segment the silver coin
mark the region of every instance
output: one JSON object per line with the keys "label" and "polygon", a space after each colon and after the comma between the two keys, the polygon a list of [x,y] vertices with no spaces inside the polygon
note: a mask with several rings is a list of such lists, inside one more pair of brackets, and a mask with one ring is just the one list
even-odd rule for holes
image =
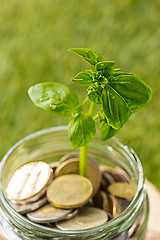
{"label": "silver coin", "polygon": [[80,208],[78,214],[74,217],[70,219],[69,220],[56,222],[56,227],[62,230],[80,230],[87,229],[99,226],[107,222],[108,218],[107,213],[101,209],[92,207],[82,207],[84,208]]}
{"label": "silver coin", "polygon": [[25,214],[33,211],[39,208],[45,204],[47,203],[47,199],[46,196],[45,196],[34,202],[28,203],[23,205],[17,204],[13,204],[11,201],[10,203],[13,208],[19,213],[21,214]]}
{"label": "silver coin", "polygon": [[16,170],[10,180],[8,185],[6,189],[6,193],[8,200],[12,201],[13,203],[20,204],[24,204],[38,200],[45,192],[48,184],[49,184],[53,177],[52,169],[49,166],[49,165],[44,162],[32,162],[22,166],[22,167]]}
{"label": "silver coin", "polygon": [[46,205],[33,212],[28,213],[27,216],[31,221],[39,223],[46,223],[55,222],[60,220],[68,218],[67,217],[67,215],[72,213],[72,210],[55,208],[55,207],[50,204],[46,204]]}
{"label": "silver coin", "polygon": [[53,171],[53,173],[54,173],[56,169],[59,165],[59,162],[55,161],[57,162],[52,162],[48,164]]}
{"label": "silver coin", "polygon": [[78,211],[78,207],[76,210],[75,208],[72,212],[65,216],[63,220],[67,220],[72,218],[77,215]]}

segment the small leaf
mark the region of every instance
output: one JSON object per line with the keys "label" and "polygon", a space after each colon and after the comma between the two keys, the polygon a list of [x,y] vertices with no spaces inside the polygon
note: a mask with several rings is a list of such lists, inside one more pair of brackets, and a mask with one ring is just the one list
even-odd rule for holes
{"label": "small leaf", "polygon": [[102,84],[102,83],[106,83],[106,80],[104,76],[102,76],[100,72],[95,72],[91,70],[86,70],[93,79],[95,83],[96,82]]}
{"label": "small leaf", "polygon": [[97,63],[95,66],[96,70],[98,71],[102,71],[103,75],[107,78],[112,74],[113,68],[115,64],[115,61],[104,61]]}
{"label": "small leaf", "polygon": [[72,80],[73,81],[79,83],[84,86],[88,86],[94,83],[93,79],[90,75],[90,74],[83,72],[81,72],[77,74]]}
{"label": "small leaf", "polygon": [[95,66],[96,70],[99,71],[106,69],[113,69],[114,65],[115,65],[115,61],[101,61],[103,62],[98,62]]}
{"label": "small leaf", "polygon": [[117,134],[120,129],[115,129],[108,125],[108,123],[104,113],[102,109],[101,109],[99,110],[98,111],[98,115],[100,122],[99,127],[101,140],[104,141],[108,139]]}
{"label": "small leaf", "polygon": [[115,129],[108,125],[107,120],[105,119],[100,119],[100,122],[99,127],[101,140],[104,141],[108,139],[117,134],[120,129]]}
{"label": "small leaf", "polygon": [[102,92],[103,90],[101,86],[97,84],[91,86],[87,89],[88,93],[88,96],[91,101],[97,104],[102,104]]}
{"label": "small leaf", "polygon": [[73,52],[80,56],[81,57],[86,61],[92,65],[95,66],[98,62],[105,61],[105,59],[97,52],[91,49],[85,48],[72,48],[68,50],[72,52]]}
{"label": "small leaf", "polygon": [[87,145],[94,137],[96,132],[95,123],[92,117],[88,114],[84,113],[80,113],[79,115],[72,118],[69,124],[69,135],[72,146],[74,149]]}
{"label": "small leaf", "polygon": [[49,83],[40,83],[36,85],[31,87],[28,91],[28,93],[31,99],[34,103],[35,105],[47,111],[49,111],[55,114],[55,115],[66,116],[71,116],[73,112],[78,104],[78,98],[76,94],[76,93],[66,86],[58,83],[53,83],[47,82]]}
{"label": "small leaf", "polygon": [[[122,75],[134,75],[132,73],[128,73],[117,71],[113,71],[112,76],[115,77]],[[113,80],[112,78],[111,80]],[[115,70],[115,69],[114,68],[114,70]]]}
{"label": "small leaf", "polygon": [[113,128],[118,129],[122,127],[127,121],[131,115],[132,113],[124,99],[108,84],[106,84],[103,90],[102,95],[102,104],[103,110],[107,119],[108,125],[109,125]]}
{"label": "small leaf", "polygon": [[118,75],[111,80],[108,84],[111,87],[120,95],[121,95],[126,102],[132,112],[136,112],[149,102],[151,98],[152,92],[151,88],[140,78],[132,74],[128,75],[127,75],[121,74],[123,75]]}
{"label": "small leaf", "polygon": [[88,98],[86,99],[85,99],[82,103],[77,106],[73,114],[75,116],[84,111],[85,111],[85,110],[87,107]]}

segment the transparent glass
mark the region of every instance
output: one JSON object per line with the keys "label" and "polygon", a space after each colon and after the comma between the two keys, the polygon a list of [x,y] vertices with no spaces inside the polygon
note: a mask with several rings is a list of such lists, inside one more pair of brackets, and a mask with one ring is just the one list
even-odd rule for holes
{"label": "transparent glass", "polygon": [[64,155],[73,151],[69,139],[66,126],[56,127],[39,131],[28,136],[21,140],[11,148],[2,160],[0,171],[0,221],[1,222],[0,229],[6,239],[12,239],[16,240],[21,239],[61,239],[66,240],[81,239],[113,239],[117,240],[138,239],[145,239],[145,233],[148,217],[148,200],[145,187],[142,166],[135,152],[127,145],[114,138],[111,139],[105,142],[100,141],[98,135],[89,145],[89,155],[93,157],[98,163],[100,165],[105,165],[105,166],[118,169],[128,175],[134,182],[138,184],[138,189],[134,198],[130,204],[119,216],[100,226],[91,229],[75,231],[63,231],[43,226],[32,222],[15,211],[8,202],[5,196],[5,190],[10,178],[15,170],[27,163],[33,161],[44,161],[48,163],[59,160]]}

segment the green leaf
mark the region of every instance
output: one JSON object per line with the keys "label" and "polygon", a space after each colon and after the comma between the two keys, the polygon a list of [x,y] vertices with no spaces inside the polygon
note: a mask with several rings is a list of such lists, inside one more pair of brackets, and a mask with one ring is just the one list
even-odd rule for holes
{"label": "green leaf", "polygon": [[93,81],[101,84],[104,83],[106,83],[106,80],[104,76],[102,76],[100,72],[95,72],[91,70],[86,70],[93,79]]}
{"label": "green leaf", "polygon": [[80,56],[81,57],[86,61],[92,65],[94,66],[99,62],[105,61],[105,59],[97,52],[91,49],[85,48],[72,48],[68,50],[72,52],[73,52]]}
{"label": "green leaf", "polygon": [[85,99],[82,103],[77,106],[73,114],[75,116],[84,111],[85,111],[85,110],[87,107],[88,98],[86,99]]}
{"label": "green leaf", "polygon": [[92,70],[86,70],[86,73],[87,71],[89,75],[95,80],[99,78],[99,74],[96,72]]}
{"label": "green leaf", "polygon": [[100,137],[102,141],[104,141],[108,139],[117,134],[117,132],[121,129],[115,129],[108,125],[108,123],[104,113],[102,109],[98,110],[98,115],[100,122],[99,127],[100,133]]}
{"label": "green leaf", "polygon": [[87,145],[94,137],[96,132],[95,123],[92,117],[88,114],[84,113],[81,113],[77,116],[72,118],[69,124],[69,135],[70,139],[73,149],[77,149],[78,148]]}
{"label": "green leaf", "polygon": [[149,102],[151,98],[152,92],[151,88],[140,78],[132,74],[131,75],[127,75],[121,74],[123,75],[118,75],[111,80],[108,84],[111,87],[120,95],[121,95],[129,107],[132,112],[136,112]]}
{"label": "green leaf", "polygon": [[124,99],[108,84],[106,84],[103,90],[102,95],[102,104],[103,110],[107,119],[108,125],[109,125],[113,128],[118,129],[122,127],[127,121],[131,115],[132,113]]}
{"label": "green leaf", "polygon": [[[128,73],[117,71],[113,71],[112,76],[115,77],[116,77],[120,75],[134,75],[132,73]],[[111,79],[112,80],[115,78]],[[114,70],[115,70],[115,69],[114,68]]]}
{"label": "green leaf", "polygon": [[88,86],[94,83],[93,79],[90,74],[83,72],[81,72],[77,74],[72,80],[73,81],[79,83],[84,86]]}
{"label": "green leaf", "polygon": [[95,66],[96,70],[98,71],[102,71],[102,74],[107,78],[112,74],[113,68],[115,64],[115,61],[104,61],[97,63]]}
{"label": "green leaf", "polygon": [[48,83],[40,83],[36,85],[31,87],[28,91],[28,93],[31,99],[34,103],[35,105],[47,111],[49,111],[57,115],[64,116],[71,116],[73,112],[78,104],[78,98],[76,94],[76,93],[66,86],[58,83],[46,82]]}
{"label": "green leaf", "polygon": [[95,66],[96,70],[98,71],[102,71],[102,74],[107,78],[112,74],[113,68],[115,64],[115,61],[104,61],[97,63]]}
{"label": "green leaf", "polygon": [[88,96],[91,101],[97,104],[102,104],[102,92],[103,90],[101,86],[97,84],[91,86],[87,89],[88,93]]}
{"label": "green leaf", "polygon": [[100,119],[100,122],[99,127],[101,140],[104,141],[108,139],[117,134],[120,129],[119,127],[119,129],[115,129],[108,125],[107,120],[105,119]]}

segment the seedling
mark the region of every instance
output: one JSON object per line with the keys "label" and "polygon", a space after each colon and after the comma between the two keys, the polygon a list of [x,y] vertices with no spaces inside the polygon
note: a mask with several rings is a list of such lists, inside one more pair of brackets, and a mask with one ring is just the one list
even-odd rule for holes
{"label": "seedling", "polygon": [[[71,121],[70,119],[68,130],[69,136],[73,149],[77,149],[80,148],[80,168],[79,166],[80,175],[86,176],[87,170],[87,164],[88,144],[95,136],[97,123],[99,127],[101,140],[104,141],[110,138],[116,134],[128,120],[132,114],[136,112],[142,108],[150,101],[152,92],[151,88],[140,78],[134,75],[134,74],[122,72],[120,68],[114,68],[115,62],[113,61],[107,61],[97,52],[91,49],[83,48],[72,48],[68,50],[75,53],[93,66],[94,66],[96,71],[90,70],[78,73],[71,81],[79,83],[82,85],[87,87],[88,96],[83,102],[79,104],[78,96],[75,92],[63,84],[50,82],[40,83],[31,87],[28,92],[31,99],[34,103],[37,106],[56,115],[63,116],[72,116]],[[85,112],[90,101],[89,112]]]}

